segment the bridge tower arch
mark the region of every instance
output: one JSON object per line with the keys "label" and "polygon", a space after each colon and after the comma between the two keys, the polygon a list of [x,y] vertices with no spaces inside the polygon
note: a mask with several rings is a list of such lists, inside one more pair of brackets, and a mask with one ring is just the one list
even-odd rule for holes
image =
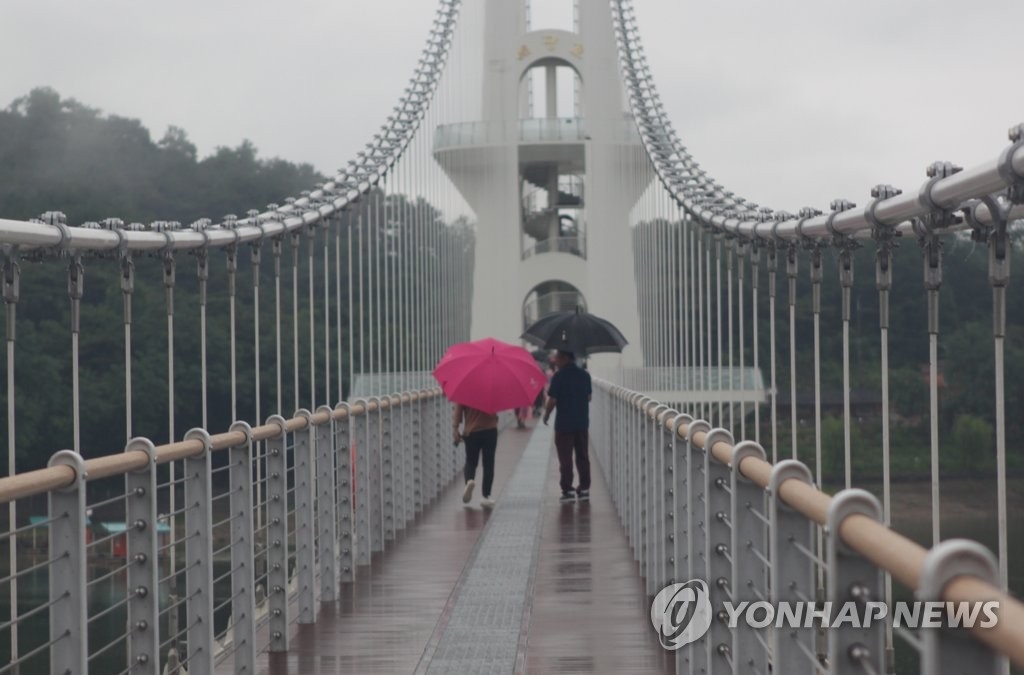
{"label": "bridge tower arch", "polygon": [[[531,294],[563,293],[551,284],[563,284],[585,299],[588,310],[614,322],[632,343],[622,355],[600,355],[595,365],[609,367],[643,365],[629,221],[630,210],[646,186],[635,180],[643,154],[624,97],[610,12],[605,2],[582,2],[577,5],[576,31],[561,29],[530,29],[526,1],[485,0],[484,68],[481,119],[440,126],[435,133],[434,156],[475,211],[477,219],[471,334],[474,339],[489,336],[514,341],[523,330],[524,298]],[[564,88],[556,84],[556,73],[575,78],[571,106],[554,103]],[[541,314],[561,307],[557,302],[537,302],[534,307]],[[543,86],[544,105],[532,105],[531,92],[539,101]]]}

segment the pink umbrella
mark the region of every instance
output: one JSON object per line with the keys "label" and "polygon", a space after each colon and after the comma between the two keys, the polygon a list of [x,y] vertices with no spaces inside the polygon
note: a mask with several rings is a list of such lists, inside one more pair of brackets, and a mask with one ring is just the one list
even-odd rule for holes
{"label": "pink umbrella", "polygon": [[504,410],[530,406],[546,382],[546,378],[531,355],[525,349],[490,338],[457,344],[450,347],[434,369],[433,374],[450,400],[492,414]]}

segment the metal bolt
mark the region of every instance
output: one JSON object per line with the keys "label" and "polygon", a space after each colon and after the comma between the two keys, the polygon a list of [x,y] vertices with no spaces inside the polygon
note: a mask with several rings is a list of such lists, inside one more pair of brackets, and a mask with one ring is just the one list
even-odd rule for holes
{"label": "metal bolt", "polygon": [[849,594],[852,599],[859,602],[864,602],[870,599],[872,596],[870,589],[864,584],[857,583],[852,585],[849,590]]}
{"label": "metal bolt", "polygon": [[847,652],[850,659],[855,662],[860,662],[871,658],[871,651],[864,645],[860,643],[855,643],[848,648]]}
{"label": "metal bolt", "polygon": [[137,631],[144,631],[148,630],[149,625],[147,621],[143,620],[139,620],[141,621],[136,622],[135,627]]}
{"label": "metal bolt", "polygon": [[144,598],[148,596],[148,589],[144,586],[140,586],[135,589],[135,593],[139,598]]}

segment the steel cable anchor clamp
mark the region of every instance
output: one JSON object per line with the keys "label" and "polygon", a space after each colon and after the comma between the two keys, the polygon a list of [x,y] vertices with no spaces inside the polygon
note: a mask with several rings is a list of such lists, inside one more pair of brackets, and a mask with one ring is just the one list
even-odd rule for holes
{"label": "steel cable anchor clamp", "polygon": [[[964,204],[963,213],[972,230],[971,239],[977,242],[987,244],[989,267],[989,282],[993,289],[993,326],[994,336],[1001,338],[1006,336],[1006,288],[1009,284],[1011,263],[1011,256],[1007,255],[1011,246],[1008,233],[1012,203],[1002,199],[997,195],[984,195],[978,199],[969,201]],[[978,208],[985,205],[991,219],[989,225],[979,219]]]}
{"label": "steel cable anchor clamp", "polygon": [[757,253],[763,248],[768,248],[771,244],[771,240],[769,236],[761,235],[760,230],[762,225],[767,223],[772,222],[772,211],[765,207],[761,207],[751,214],[754,225],[751,231],[750,240],[752,253]]}
{"label": "steel cable anchor clamp", "polygon": [[788,246],[788,242],[778,234],[778,229],[781,224],[787,220],[791,219],[792,215],[785,211],[772,211],[769,209],[763,209],[762,214],[763,222],[771,222],[772,224],[766,241],[770,257],[775,257],[780,249]]}
{"label": "steel cable anchor clamp", "polygon": [[871,238],[877,242],[876,265],[876,284],[879,291],[887,291],[891,289],[892,276],[891,263],[892,250],[900,245],[896,240],[902,236],[895,226],[885,224],[877,217],[876,212],[879,203],[903,193],[902,190],[887,184],[878,184],[872,188],[870,194],[873,199],[865,208],[863,214],[865,219],[871,226]]}
{"label": "steel cable anchor clamp", "polygon": [[838,214],[855,208],[856,204],[840,197],[830,203],[831,212],[826,221],[826,227],[832,236],[832,243],[839,251],[839,276],[842,298],[842,321],[849,321],[851,314],[851,291],[854,280],[854,272],[852,260],[853,252],[861,246],[850,234],[842,232],[835,227],[834,220]]}
{"label": "steel cable anchor clamp", "polygon": [[49,252],[55,252],[58,257],[62,257],[68,254],[70,247],[69,248],[71,238],[66,216],[63,212],[57,211],[48,211],[43,213],[37,218],[31,218],[29,222],[48,225],[57,229],[59,233],[60,239],[51,249],[43,249],[30,252],[29,257],[32,259],[44,259]]}
{"label": "steel cable anchor clamp", "polygon": [[1007,197],[1012,204],[1024,204],[1024,176],[1016,172],[1013,167],[1013,158],[1017,152],[1024,148],[1024,123],[1009,128],[1008,137],[1012,144],[1005,149],[1001,154],[997,164],[999,174],[1007,183]]}
{"label": "steel cable anchor clamp", "polygon": [[938,292],[942,283],[942,254],[943,242],[939,239],[937,230],[961,222],[954,210],[948,209],[935,202],[931,194],[935,184],[942,179],[953,175],[963,169],[948,162],[935,162],[926,169],[930,179],[921,189],[918,196],[918,203],[929,211],[925,214],[913,220],[913,228],[923,253],[924,273],[924,286],[929,296],[929,334],[938,334]]}
{"label": "steel cable anchor clamp", "polygon": [[3,298],[5,303],[6,319],[6,339],[13,343],[16,339],[16,308],[20,298],[20,267],[17,261],[19,247],[11,245],[3,245],[0,249],[0,255],[2,255],[2,263],[0,263],[0,272],[2,272],[2,280]]}
{"label": "steel cable anchor clamp", "polygon": [[[799,218],[796,228],[796,237],[800,247],[810,252],[810,280],[812,284],[812,311],[817,315],[821,310],[821,285],[823,278],[822,255],[823,241],[804,234],[803,227],[806,221],[822,214],[821,210],[811,207],[805,207],[799,210]],[[790,286],[795,285],[795,264],[793,265],[794,276]],[[791,296],[796,295],[791,292]]]}
{"label": "steel cable anchor clamp", "polygon": [[932,190],[937,182],[964,169],[949,162],[934,162],[928,168],[927,172],[930,180],[923,185],[918,196],[918,203],[928,209],[927,213],[913,220],[913,232],[918,238],[918,242],[925,254],[925,288],[930,291],[938,291],[942,283],[942,241],[938,238],[937,230],[960,222],[953,209],[944,208],[932,198]]}

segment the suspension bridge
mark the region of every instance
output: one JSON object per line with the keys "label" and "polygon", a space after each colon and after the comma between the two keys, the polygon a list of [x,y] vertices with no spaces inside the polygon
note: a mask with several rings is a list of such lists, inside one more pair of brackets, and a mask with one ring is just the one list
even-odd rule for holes
{"label": "suspension bridge", "polygon": [[[496,0],[440,0],[422,55],[393,113],[363,150],[330,180],[278,203],[198,222],[75,221],[75,214],[48,211],[29,221],[0,219],[6,346],[5,386],[8,471],[0,486],[8,517],[2,533],[0,673],[624,672],[639,673],[1005,673],[1024,668],[1024,552],[1018,547],[1021,499],[1008,425],[1008,376],[1018,369],[1006,352],[1014,222],[1024,217],[1024,125],[1011,128],[1004,151],[975,167],[930,164],[919,186],[875,185],[859,204],[838,198],[825,213],[808,207],[795,215],[749,202],[715,181],[690,155],[668,118],[647,64],[631,0],[575,4],[572,31],[531,26],[530,4]],[[506,428],[500,437],[494,511],[462,505],[461,449],[450,444],[451,409],[428,373],[449,344],[486,336],[512,341],[541,315],[578,306],[613,320],[633,343],[620,355],[596,355],[587,363],[595,379],[591,434],[596,476],[590,502],[559,503],[548,427]],[[979,467],[966,489],[947,472],[951,423],[944,416],[942,293],[988,286],[992,331],[972,347],[986,354],[977,391],[992,415],[991,431],[968,438]],[[935,602],[998,602],[996,625],[971,627],[851,621],[829,629],[727,621],[726,603],[852,603],[860,608],[912,599]],[[40,388],[66,389],[72,431],[65,448],[28,447],[19,405]],[[710,606],[707,630],[680,647],[656,620],[663,587],[702,582]],[[27,368],[40,344],[19,334],[19,317],[37,312],[68,313],[69,380]],[[118,352],[79,349],[90,312],[108,311],[87,299],[93,283],[121,309]],[[924,483],[895,482],[895,440],[912,422],[925,427]],[[82,425],[113,396],[123,419],[105,447],[83,447]],[[986,259],[977,279],[944,277],[945,250],[969,242]],[[890,373],[923,366],[916,423],[894,399]],[[142,314],[155,310],[166,327],[161,359],[132,337]],[[30,287],[67,287],[67,304],[60,309],[25,306]],[[893,293],[918,293],[920,326],[890,312]],[[99,369],[123,372],[123,389],[98,393],[88,380]],[[890,344],[917,340],[926,360],[893,363]],[[136,373],[156,369],[167,390],[140,390]],[[160,429],[139,426],[140,409],[167,415]],[[920,522],[902,529],[900,509],[921,511]],[[964,526],[961,512],[973,508],[982,524]],[[19,470],[19,455],[46,467]]]}

